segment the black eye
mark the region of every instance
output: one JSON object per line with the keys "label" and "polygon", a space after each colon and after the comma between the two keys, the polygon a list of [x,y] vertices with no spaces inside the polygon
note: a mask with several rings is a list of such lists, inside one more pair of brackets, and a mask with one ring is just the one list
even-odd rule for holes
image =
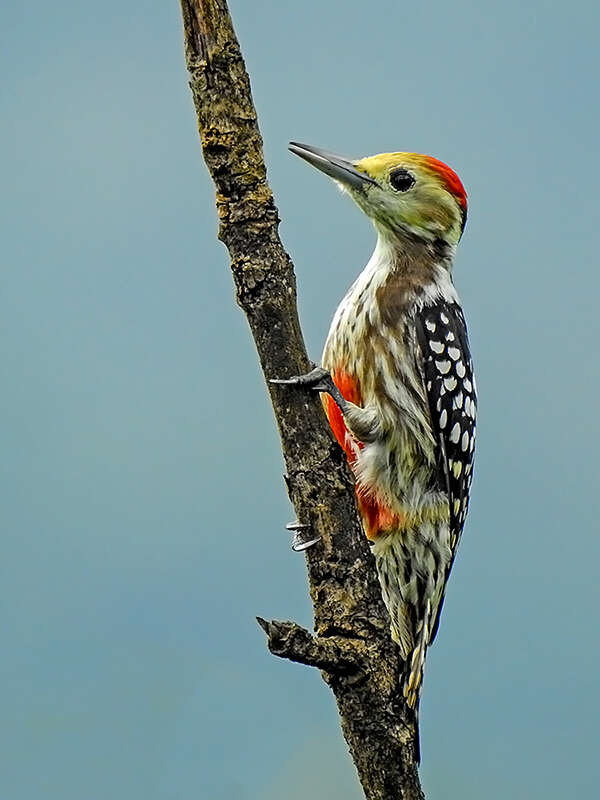
{"label": "black eye", "polygon": [[404,192],[408,191],[415,183],[414,177],[404,168],[399,168],[390,173],[390,183],[393,189],[397,191]]}

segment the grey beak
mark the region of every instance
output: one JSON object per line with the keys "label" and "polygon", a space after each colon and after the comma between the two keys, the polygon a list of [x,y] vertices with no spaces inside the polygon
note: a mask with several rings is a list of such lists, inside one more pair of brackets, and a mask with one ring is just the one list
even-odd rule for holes
{"label": "grey beak", "polygon": [[311,146],[290,141],[289,150],[332,178],[355,189],[363,188],[367,184],[376,184],[376,182],[367,175],[356,170],[351,161],[340,156]]}

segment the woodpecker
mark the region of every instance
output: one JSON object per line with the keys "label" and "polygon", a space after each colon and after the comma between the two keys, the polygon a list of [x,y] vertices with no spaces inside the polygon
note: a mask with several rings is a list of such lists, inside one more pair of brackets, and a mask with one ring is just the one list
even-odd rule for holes
{"label": "woodpecker", "polygon": [[[445,590],[467,514],[475,445],[476,389],[464,315],[452,278],[453,260],[468,215],[465,189],[454,170],[434,157],[408,152],[385,153],[353,161],[311,146],[291,142],[290,150],[332,178],[372,220],[377,234],[376,250],[335,311],[320,366],[305,375],[275,382],[320,391],[329,423],[355,474],[357,501],[366,535],[372,544],[382,595],[391,619],[391,636],[399,646],[404,664],[403,691],[408,705],[417,712],[427,649],[437,633]],[[312,538],[297,549],[316,543]]]}

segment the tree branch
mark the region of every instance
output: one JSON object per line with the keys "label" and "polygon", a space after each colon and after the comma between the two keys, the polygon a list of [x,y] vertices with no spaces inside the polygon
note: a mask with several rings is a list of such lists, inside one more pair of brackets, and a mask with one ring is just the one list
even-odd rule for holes
{"label": "tree branch", "polygon": [[285,621],[267,621],[257,616],[257,621],[267,635],[268,649],[276,656],[317,668],[333,674],[355,674],[368,669],[368,649],[364,642],[339,636],[317,637],[296,623]]}
{"label": "tree branch", "polygon": [[[398,650],[389,637],[389,625],[371,554],[357,513],[352,478],[342,452],[333,439],[320,403],[314,396],[267,383],[281,437],[289,496],[299,517],[321,541],[306,552],[310,592],[314,608],[316,637],[293,623],[259,621],[267,635],[269,647],[273,654],[318,667],[335,694],[344,733],[367,800],[423,800],[415,757],[415,723],[400,691]],[[186,59],[205,161],[215,184],[220,238],[228,248],[238,303],[247,316],[266,380],[308,371],[309,363],[297,315],[295,274],[278,235],[279,218],[267,180],[261,140],[248,77],[225,0],[181,0]]]}

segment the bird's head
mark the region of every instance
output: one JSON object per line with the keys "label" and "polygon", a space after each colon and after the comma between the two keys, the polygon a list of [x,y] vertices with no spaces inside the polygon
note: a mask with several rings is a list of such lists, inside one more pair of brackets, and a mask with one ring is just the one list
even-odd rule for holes
{"label": "bird's head", "polygon": [[407,152],[385,153],[352,161],[326,151],[314,147],[292,142],[289,149],[331,177],[346,192],[372,220],[379,233],[388,237],[416,239],[428,242],[442,242],[453,248],[458,242],[463,232],[467,214],[466,192],[456,173],[442,162],[430,156]]}

